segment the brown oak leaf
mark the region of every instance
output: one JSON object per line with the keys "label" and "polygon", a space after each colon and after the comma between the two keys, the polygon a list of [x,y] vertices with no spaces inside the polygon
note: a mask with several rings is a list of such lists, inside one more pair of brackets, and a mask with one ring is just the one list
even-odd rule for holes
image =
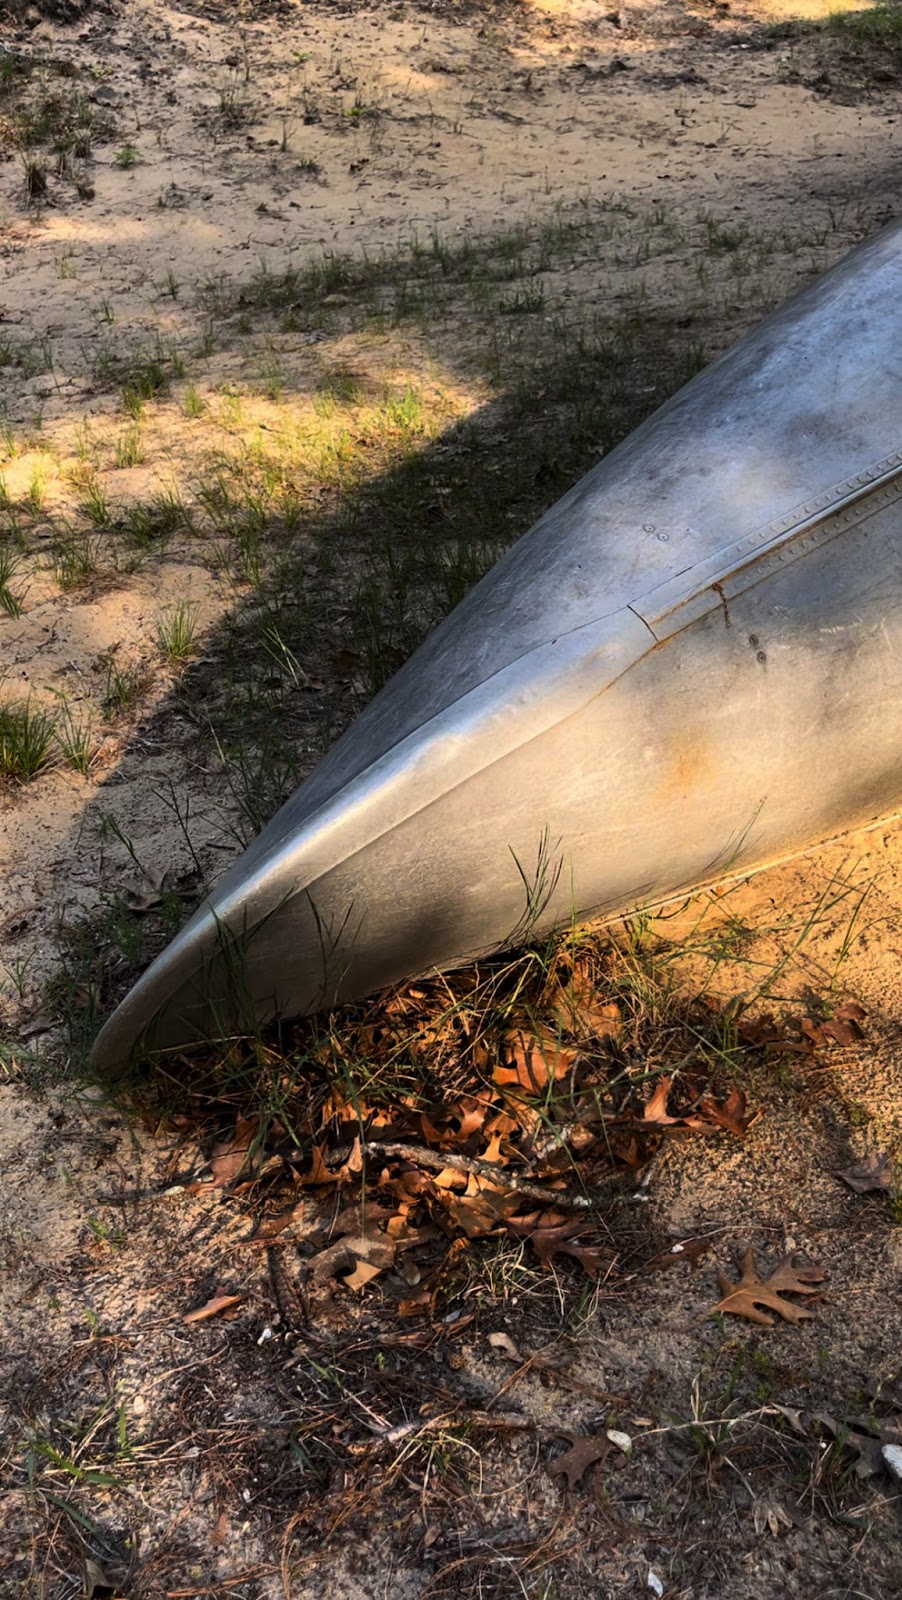
{"label": "brown oak leaf", "polygon": [[760,1115],[760,1108],[749,1112],[744,1092],[734,1087],[723,1101],[705,1096],[696,1107],[681,1114],[671,1115],[667,1108],[673,1079],[665,1075],[659,1081],[644,1107],[641,1120],[636,1125],[638,1131],[654,1131],[669,1128],[706,1135],[727,1131],[738,1137],[743,1137]]}
{"label": "brown oak leaf", "polygon": [[719,1272],[717,1276],[721,1299],[710,1314],[727,1313],[741,1316],[760,1325],[774,1326],[774,1318],[766,1314],[765,1307],[794,1325],[813,1316],[813,1312],[780,1297],[784,1294],[817,1295],[825,1274],[817,1267],[792,1268],[791,1257],[786,1257],[766,1280],[762,1280],[758,1273],[753,1252],[750,1248],[741,1259],[741,1276],[737,1282]]}
{"label": "brown oak leaf", "polygon": [[557,1254],[565,1254],[577,1260],[590,1277],[596,1279],[604,1266],[608,1266],[612,1259],[611,1251],[607,1247],[580,1242],[586,1232],[595,1231],[585,1218],[569,1218],[559,1225],[539,1226],[528,1235],[538,1258],[543,1266],[550,1266]]}
{"label": "brown oak leaf", "polygon": [[611,1443],[606,1434],[591,1436],[582,1436],[561,1430],[560,1437],[568,1439],[571,1448],[548,1464],[549,1474],[553,1476],[563,1475],[567,1478],[568,1487],[572,1490],[577,1487],[590,1467],[607,1456],[611,1449]]}
{"label": "brown oak leaf", "polygon": [[293,1206],[281,1212],[260,1218],[248,1238],[248,1242],[259,1244],[264,1244],[276,1238],[295,1221],[300,1208]]}
{"label": "brown oak leaf", "polygon": [[800,1028],[804,1039],[812,1050],[831,1042],[847,1047],[859,1042],[864,1036],[862,1025],[868,1014],[858,1003],[849,1001],[837,1006],[832,1018],[820,1023],[807,1016],[801,1019]]}
{"label": "brown oak leaf", "polygon": [[902,1435],[899,1428],[872,1418],[845,1420],[824,1412],[805,1412],[781,1405],[777,1405],[773,1408],[787,1419],[794,1431],[804,1436],[811,1436],[815,1425],[827,1431],[838,1445],[852,1452],[857,1457],[854,1470],[858,1477],[865,1478],[887,1472],[893,1473],[892,1452],[899,1448]]}
{"label": "brown oak leaf", "polygon": [[[234,1133],[231,1137],[219,1141],[214,1145],[210,1163],[213,1173],[213,1187],[223,1187],[231,1183],[250,1168],[252,1161],[252,1147],[259,1134],[260,1124],[259,1118],[245,1119],[238,1117]],[[255,1165],[259,1163],[260,1151],[253,1158]]]}
{"label": "brown oak leaf", "polygon": [[338,648],[330,653],[329,660],[331,666],[336,674],[341,677],[347,677],[353,674],[362,664],[362,658],[358,653],[348,649]]}
{"label": "brown oak leaf", "polygon": [[569,1032],[579,1037],[613,1040],[619,1036],[623,1026],[621,1008],[617,1001],[603,1000],[592,980],[591,974],[582,963],[576,962],[568,984],[555,994],[550,1005],[551,1014]]}
{"label": "brown oak leaf", "polygon": [[334,1242],[307,1261],[314,1289],[329,1290],[336,1279],[342,1278],[345,1285],[353,1290],[359,1290],[382,1272],[394,1265],[397,1247],[383,1236],[361,1233],[354,1236],[347,1236]]}
{"label": "brown oak leaf", "polygon": [[672,1083],[672,1077],[664,1076],[658,1082],[642,1113],[642,1125],[659,1127],[679,1125],[683,1118],[671,1116],[667,1110],[667,1103]]}
{"label": "brown oak leaf", "polygon": [[[748,1111],[746,1097],[743,1091],[734,1087],[724,1100],[720,1101],[706,1097],[699,1104],[699,1117],[709,1124],[713,1124],[709,1131],[721,1129],[731,1133],[736,1137],[744,1137],[761,1115],[761,1108]],[[686,1124],[695,1128],[699,1125],[695,1118],[688,1118]]]}
{"label": "brown oak leaf", "polygon": [[844,1169],[838,1171],[834,1174],[858,1194],[874,1191],[890,1191],[893,1186],[893,1178],[888,1155],[884,1153],[873,1152]]}
{"label": "brown oak leaf", "polygon": [[776,1021],[772,1013],[763,1013],[753,1017],[741,1016],[736,1021],[736,1031],[739,1042],[751,1049],[764,1049],[776,1047],[784,1048],[787,1043],[784,1026]]}
{"label": "brown oak leaf", "polygon": [[556,1034],[518,1030],[507,1034],[502,1042],[502,1060],[493,1073],[494,1082],[500,1087],[507,1086],[519,1088],[529,1094],[543,1094],[550,1084],[567,1076],[578,1058],[578,1051],[564,1044]]}
{"label": "brown oak leaf", "polygon": [[486,1234],[516,1211],[520,1203],[520,1196],[515,1192],[508,1191],[481,1177],[469,1175],[465,1194],[457,1194],[449,1189],[442,1196],[443,1203],[456,1225],[462,1228],[469,1238],[476,1238]]}
{"label": "brown oak leaf", "polygon": [[707,1234],[693,1236],[676,1241],[646,1264],[645,1270],[650,1271],[665,1270],[676,1263],[688,1261],[693,1270],[697,1268],[703,1257],[713,1246],[720,1234],[725,1230],[721,1227]]}

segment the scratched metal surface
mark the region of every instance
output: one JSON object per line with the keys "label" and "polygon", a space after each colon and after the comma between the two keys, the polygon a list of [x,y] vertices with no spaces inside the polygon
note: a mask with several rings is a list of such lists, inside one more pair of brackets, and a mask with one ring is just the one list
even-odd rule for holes
{"label": "scratched metal surface", "polygon": [[206,904],[134,988],[97,1039],[95,1061],[110,1070],[126,1060],[137,1041],[163,1048],[282,1014],[296,1015],[474,955],[581,915],[618,913],[778,858],[902,806],[902,227],[893,225],[793,300],[674,397],[549,511],[410,659],[221,881]]}

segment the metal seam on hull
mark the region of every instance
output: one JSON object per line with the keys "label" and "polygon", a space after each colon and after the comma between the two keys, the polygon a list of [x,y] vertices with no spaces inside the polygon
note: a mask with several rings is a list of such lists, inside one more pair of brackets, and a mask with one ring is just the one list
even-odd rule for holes
{"label": "metal seam on hull", "polygon": [[[612,653],[612,673],[603,683],[569,692],[552,717],[532,722],[522,736],[516,735],[494,745],[484,757],[456,771],[453,785],[442,785],[418,797],[415,805],[380,826],[371,816],[361,838],[346,853],[329,862],[329,869],[354,857],[384,833],[388,825],[394,829],[435,802],[574,716],[623,678],[654,647],[655,639],[647,624],[629,605],[606,617],[559,635],[555,640],[526,653],[528,657],[548,656],[550,650],[581,635],[588,641],[599,627],[627,614],[650,637],[644,647],[631,650],[624,639]],[[391,767],[410,771],[410,752],[418,746],[423,754],[442,749],[449,729],[460,742],[460,709],[469,702],[476,714],[475,727],[485,719],[477,703],[491,685],[494,693],[523,661],[522,656],[424,724],[361,775],[354,777],[304,822],[304,836],[322,838],[328,828],[344,831],[350,814],[349,796],[355,797],[359,813],[369,812],[374,793],[380,796],[397,775]],[[265,878],[281,879],[301,849],[295,837],[269,861],[266,873],[258,873],[258,883]],[[573,673],[578,680],[588,667],[588,657],[599,654],[601,641],[597,639],[593,650],[584,651],[562,665],[561,682],[565,686]],[[225,920],[233,913],[228,899],[215,906],[215,888],[210,909]],[[247,885],[239,886],[231,897],[239,906],[247,900]],[[297,881],[290,892],[293,897],[309,888],[308,882]],[[371,793],[361,792],[362,778],[370,779]],[[547,694],[548,678],[543,681],[543,694]],[[317,876],[324,870],[321,862],[317,866]]]}
{"label": "metal seam on hull", "polygon": [[751,537],[763,542],[783,531],[790,531],[794,525],[832,508],[840,509],[848,500],[871,487],[877,487],[884,479],[889,481],[902,470],[902,450],[897,450],[851,477],[838,481],[816,496],[798,505],[782,517],[762,526]]}
{"label": "metal seam on hull", "polygon": [[[94,1050],[102,1055],[122,1027],[136,1036],[165,1005],[172,972],[184,964],[187,953],[194,950],[190,964],[196,974],[214,951],[206,941],[224,930],[234,936],[236,920],[246,914],[252,891],[265,899],[249,929],[246,922],[239,936],[250,940],[277,907],[307,893],[324,873],[347,865],[373,844],[471,780],[573,716],[635,666],[655,645],[643,621],[628,606],[614,614],[630,624],[607,641],[610,675],[603,687],[585,680],[591,658],[603,653],[604,636],[598,631],[610,618],[584,626],[529,654],[542,655],[560,649],[559,681],[562,692],[551,717],[518,725],[528,708],[522,705],[507,738],[482,749],[474,745],[474,761],[460,768],[461,706],[468,701],[474,729],[485,722],[485,714],[511,706],[506,684],[512,668],[505,668],[416,731],[367,771],[365,785],[358,775],[304,822],[303,829],[255,872],[253,879],[236,884],[224,897],[214,890],[210,900],[151,966],[99,1036]],[[398,773],[410,775],[416,745],[433,767],[421,789],[406,793],[406,805],[398,806]],[[458,746],[458,764],[451,784],[441,771],[449,727]],[[583,648],[572,652],[575,634],[586,640]],[[641,629],[641,637],[630,641],[629,632]],[[490,706],[484,703],[491,686]],[[126,1022],[126,1007],[133,1013]]]}
{"label": "metal seam on hull", "polygon": [[638,611],[634,605],[628,605],[626,608],[645,626],[653,643],[660,643],[657,636],[645,617]]}
{"label": "metal seam on hull", "polygon": [[684,573],[651,590],[630,607],[644,621],[659,642],[672,636],[694,621],[723,606],[725,597],[731,600],[765,576],[771,564],[781,564],[786,556],[796,559],[820,541],[819,534],[828,540],[864,518],[892,504],[902,492],[902,452],[897,452],[863,472],[836,485],[804,505],[689,569],[695,581],[689,588],[680,582]]}

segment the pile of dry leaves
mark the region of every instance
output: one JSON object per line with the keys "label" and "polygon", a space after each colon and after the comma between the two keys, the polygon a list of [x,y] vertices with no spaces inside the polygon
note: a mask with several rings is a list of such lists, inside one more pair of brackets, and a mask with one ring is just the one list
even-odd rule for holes
{"label": "pile of dry leaves", "polygon": [[[183,1140],[171,1174],[191,1190],[226,1186],[252,1203],[259,1243],[297,1239],[305,1253],[309,1295],[328,1300],[338,1284],[357,1291],[378,1277],[402,1316],[432,1313],[465,1242],[501,1232],[527,1240],[543,1266],[568,1257],[595,1280],[608,1278],[617,1256],[608,1221],[613,1207],[646,1186],[664,1141],[691,1136],[745,1137],[759,1115],[735,1081],[722,1083],[723,1075],[774,1052],[812,1053],[828,1043],[851,1043],[861,1037],[861,1008],[841,1006],[826,1024],[807,1019],[778,1025],[772,1017],[725,1010],[708,996],[678,1005],[660,989],[654,996],[610,945],[529,953],[399,989],[363,1008],[296,1025],[271,1041],[239,1041],[214,1054],[166,1061],[165,1080],[178,1085],[179,1115],[169,1121],[201,1141],[207,1164],[185,1174]],[[720,1309],[767,1320],[762,1305],[789,1317],[806,1315],[777,1291],[810,1295],[821,1276],[785,1267],[763,1288],[749,1260],[738,1285],[722,1280]]]}

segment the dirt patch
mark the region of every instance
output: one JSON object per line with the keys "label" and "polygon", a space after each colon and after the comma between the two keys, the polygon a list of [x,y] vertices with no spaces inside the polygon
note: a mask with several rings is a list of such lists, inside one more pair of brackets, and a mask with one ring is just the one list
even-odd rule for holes
{"label": "dirt patch", "polygon": [[[0,800],[3,1039],[0,1117],[4,1596],[288,1596],[637,1594],[892,1593],[901,1579],[897,1483],[888,1467],[859,1477],[862,1453],[900,1430],[897,1192],[854,1193],[834,1175],[871,1151],[899,1158],[900,832],[892,823],[622,935],[641,967],[649,948],[670,952],[683,989],[822,1025],[851,994],[867,1011],[862,1040],[747,1058],[724,1031],[720,1088],[739,1087],[764,1114],[746,1136],[666,1141],[644,1188],[620,1195],[600,1222],[608,1263],[594,1281],[572,1253],[543,1268],[525,1237],[464,1241],[425,1313],[398,1316],[416,1288],[399,1263],[364,1287],[310,1297],[310,1261],[329,1246],[330,1215],[302,1204],[286,1233],[251,1239],[262,1195],[215,1185],[207,1159],[234,1126],[237,1089],[200,1150],[66,1086],[65,1038],[82,1039],[199,894],[378,685],[513,536],[692,370],[897,209],[898,60],[891,33],[833,29],[751,7],[169,5],[11,7],[0,59],[3,434],[0,593],[3,704],[47,713],[53,730],[36,777],[6,779]],[[811,1320],[763,1328],[711,1313],[736,1253],[750,1246],[764,1272],[788,1254],[826,1274]],[[555,1459],[581,1448],[586,1471],[555,1474]],[[652,1053],[631,1065],[653,1076],[676,1064]],[[235,1302],[204,1321],[184,1319],[224,1295]]]}

